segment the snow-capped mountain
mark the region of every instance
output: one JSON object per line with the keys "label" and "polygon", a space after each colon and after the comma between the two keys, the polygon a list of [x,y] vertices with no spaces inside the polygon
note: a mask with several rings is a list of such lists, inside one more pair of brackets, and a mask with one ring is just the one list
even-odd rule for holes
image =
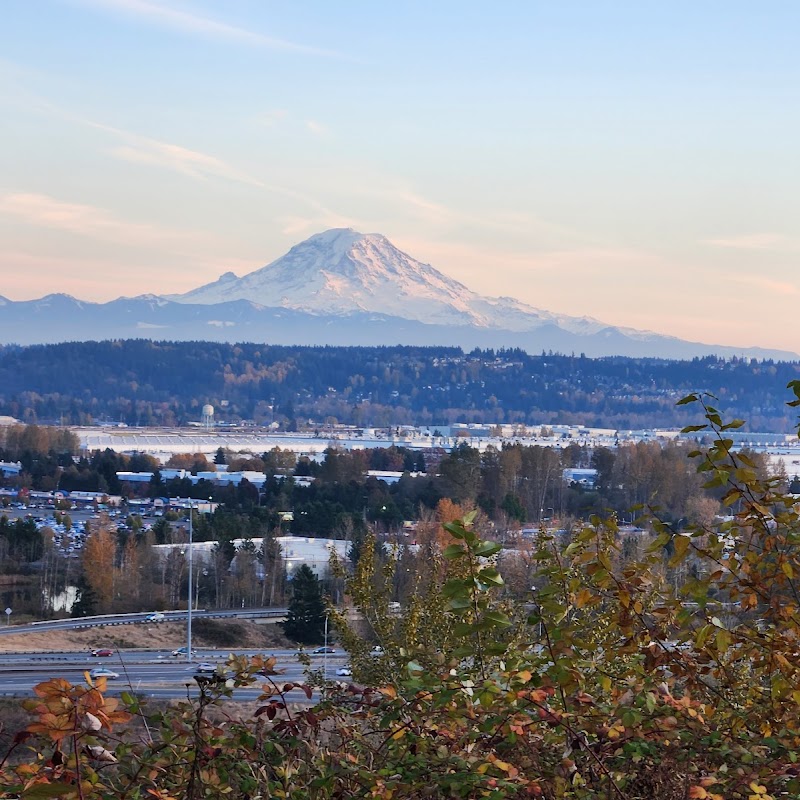
{"label": "snow-capped mountain", "polygon": [[175,302],[209,304],[246,299],[267,307],[280,307],[321,315],[337,315],[366,312],[390,315],[429,324],[462,325],[528,332],[548,323],[575,333],[594,333],[608,326],[596,320],[558,315],[532,307],[511,298],[486,298],[398,249],[382,234],[363,234],[351,229],[333,229],[315,235],[291,248],[288,253],[270,264],[241,278],[229,272],[216,281],[181,295],[169,296]]}
{"label": "snow-capped mountain", "polygon": [[14,302],[0,296],[0,343],[35,344],[65,341],[132,338],[242,342],[300,345],[448,345],[466,349],[518,347],[531,352],[583,353],[591,357],[614,355],[682,359],[711,354],[797,361],[795,352],[694,343],[654,333],[612,326],[592,318],[554,314],[507,297],[487,298],[397,249],[381,234],[362,234],[350,229],[334,229],[310,237],[270,264],[240,278],[229,271],[216,281],[183,294],[164,296],[149,294],[102,303],[83,302],[64,294],[49,295],[38,300]]}

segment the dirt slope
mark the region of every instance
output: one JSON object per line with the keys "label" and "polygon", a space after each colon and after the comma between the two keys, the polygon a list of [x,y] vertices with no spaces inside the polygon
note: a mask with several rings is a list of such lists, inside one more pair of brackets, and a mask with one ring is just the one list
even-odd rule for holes
{"label": "dirt slope", "polygon": [[[0,652],[83,651],[101,647],[120,648],[172,649],[186,644],[186,623],[166,623],[157,624],[137,624],[70,631],[58,631],[12,634],[0,636]],[[226,649],[246,648],[251,649],[262,648],[266,650],[291,647],[291,643],[284,637],[280,627],[273,624],[264,625],[248,621],[234,621],[222,623],[214,620],[197,620],[193,625],[193,644],[199,647]]]}

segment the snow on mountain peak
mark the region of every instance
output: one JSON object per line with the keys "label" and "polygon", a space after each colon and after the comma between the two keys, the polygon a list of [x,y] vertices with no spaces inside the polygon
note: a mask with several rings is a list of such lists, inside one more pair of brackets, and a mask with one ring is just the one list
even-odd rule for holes
{"label": "snow on mountain peak", "polygon": [[210,304],[244,299],[267,307],[282,307],[319,315],[342,315],[357,312],[367,312],[444,325],[466,325],[528,332],[546,324],[562,325],[567,318],[541,311],[509,298],[495,299],[482,297],[455,280],[399,250],[382,233],[363,234],[351,228],[337,228],[318,233],[295,245],[281,258],[240,278],[228,272],[216,281],[181,295],[173,295],[168,298],[181,303]]}

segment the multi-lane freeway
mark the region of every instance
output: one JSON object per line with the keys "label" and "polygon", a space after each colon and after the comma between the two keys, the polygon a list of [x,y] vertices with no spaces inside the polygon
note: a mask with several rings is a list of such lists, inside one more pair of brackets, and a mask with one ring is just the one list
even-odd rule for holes
{"label": "multi-lane freeway", "polygon": [[[107,681],[109,692],[132,691],[138,694],[156,697],[179,697],[197,693],[197,665],[202,663],[223,665],[228,652],[200,649],[191,663],[171,656],[171,651],[146,650],[115,652],[112,657],[93,657],[84,653],[9,653],[0,655],[0,695],[29,695],[35,685],[52,677],[61,677],[73,683],[83,683],[85,672],[97,667],[105,667],[119,674],[119,678]],[[276,656],[278,669],[284,670],[279,679],[280,683],[305,680],[305,667],[298,660],[296,650],[276,650],[261,655]],[[334,680],[336,669],[345,663],[346,655],[338,652],[326,656],[317,654],[311,655],[311,669],[323,672],[327,666],[327,677]],[[255,699],[262,683],[257,681],[252,687],[235,690],[236,699]],[[304,700],[304,695],[297,691],[297,702]]]}

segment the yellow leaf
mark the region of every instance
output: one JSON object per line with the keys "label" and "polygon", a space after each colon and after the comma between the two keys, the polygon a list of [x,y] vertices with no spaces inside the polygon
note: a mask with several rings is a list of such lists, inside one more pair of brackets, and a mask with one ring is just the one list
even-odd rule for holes
{"label": "yellow leaf", "polygon": [[690,542],[689,537],[681,535],[676,535],[673,540],[675,555],[678,558],[683,557],[688,550]]}

